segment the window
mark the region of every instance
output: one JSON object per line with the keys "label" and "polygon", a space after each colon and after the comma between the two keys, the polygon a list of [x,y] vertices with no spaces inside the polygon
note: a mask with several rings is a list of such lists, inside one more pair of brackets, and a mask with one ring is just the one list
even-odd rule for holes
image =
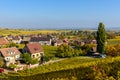
{"label": "window", "polygon": [[37,54],[37,58],[39,55],[40,54]]}
{"label": "window", "polygon": [[16,55],[16,58],[19,58],[19,55]]}
{"label": "window", "polygon": [[35,55],[33,55],[33,58],[35,58]]}

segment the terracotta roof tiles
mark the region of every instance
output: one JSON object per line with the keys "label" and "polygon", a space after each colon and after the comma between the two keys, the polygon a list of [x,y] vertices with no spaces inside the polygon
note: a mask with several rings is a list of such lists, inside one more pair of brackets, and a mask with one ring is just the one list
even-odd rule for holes
{"label": "terracotta roof tiles", "polygon": [[30,53],[33,54],[37,52],[43,52],[44,51],[40,44],[38,43],[34,43],[32,44],[27,44],[27,48],[28,48]]}
{"label": "terracotta roof tiles", "polygon": [[0,45],[10,44],[9,43],[9,41],[7,39],[1,38],[0,39]]}
{"label": "terracotta roof tiles", "polygon": [[0,49],[0,51],[3,56],[4,57],[13,56],[21,53],[19,51],[16,47],[11,47],[13,48],[6,48]]}

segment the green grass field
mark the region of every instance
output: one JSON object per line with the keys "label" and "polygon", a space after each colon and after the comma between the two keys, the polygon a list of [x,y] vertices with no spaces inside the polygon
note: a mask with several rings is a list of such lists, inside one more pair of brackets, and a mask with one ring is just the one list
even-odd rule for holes
{"label": "green grass field", "polygon": [[55,58],[55,54],[57,53],[57,48],[59,47],[55,46],[44,46],[46,45],[42,46],[43,47],[45,56],[48,56],[50,58]]}

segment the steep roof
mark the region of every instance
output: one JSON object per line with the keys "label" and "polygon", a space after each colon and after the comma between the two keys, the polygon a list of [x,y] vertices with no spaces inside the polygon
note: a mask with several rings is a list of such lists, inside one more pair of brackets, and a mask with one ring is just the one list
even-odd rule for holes
{"label": "steep roof", "polygon": [[0,39],[0,45],[10,44],[9,43],[9,41],[7,39],[1,38]]}
{"label": "steep roof", "polygon": [[0,51],[4,58],[5,57],[13,56],[21,53],[19,51],[16,47],[11,47],[13,48],[6,48],[0,49]]}
{"label": "steep roof", "polygon": [[27,44],[26,46],[31,54],[32,54],[39,52],[43,52],[44,51],[40,44],[38,43],[33,43],[31,44]]}

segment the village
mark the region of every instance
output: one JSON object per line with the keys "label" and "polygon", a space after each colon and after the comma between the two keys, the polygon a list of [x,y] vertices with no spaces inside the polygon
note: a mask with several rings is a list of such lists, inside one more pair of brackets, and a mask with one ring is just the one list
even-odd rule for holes
{"label": "village", "polygon": [[120,0],[63,0],[1,0],[0,3],[0,80],[120,80],[120,21]]}
{"label": "village", "polygon": [[[46,60],[45,60],[44,56],[48,56],[44,54],[45,51],[42,46],[46,45],[47,46],[59,46],[65,44],[65,45],[69,45],[74,48],[75,46],[71,45],[74,44],[79,44],[77,45],[82,46],[86,44],[96,44],[96,40],[95,39],[91,40],[88,40],[84,41],[86,40],[74,39],[68,39],[67,37],[63,37],[63,34],[59,36],[58,35],[48,34],[43,34],[45,35],[40,34],[23,36],[24,35],[20,36],[20,35],[15,36],[11,34],[10,35],[4,36],[0,38],[0,57],[3,58],[4,62],[4,66],[3,68],[8,69],[9,72],[9,69],[16,72],[19,70],[22,70],[28,68],[33,68],[46,63],[48,61]],[[19,49],[18,45],[22,45],[25,47],[20,48]],[[96,51],[95,47],[93,47],[94,51]],[[30,58],[30,59],[28,58],[29,56]],[[58,59],[57,61],[59,61]],[[1,70],[2,71],[2,67]]]}

